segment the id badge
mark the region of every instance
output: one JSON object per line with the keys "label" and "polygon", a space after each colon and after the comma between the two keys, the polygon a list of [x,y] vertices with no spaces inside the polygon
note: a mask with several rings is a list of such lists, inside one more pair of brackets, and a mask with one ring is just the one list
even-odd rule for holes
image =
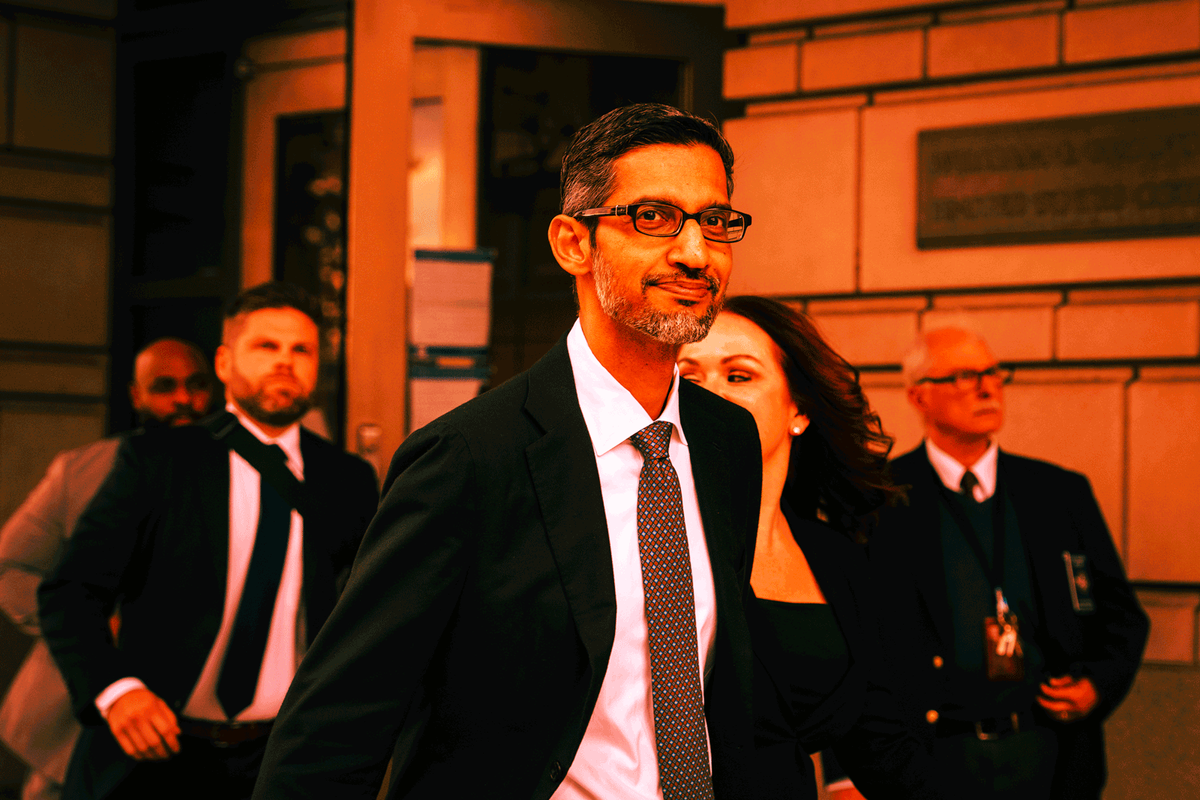
{"label": "id badge", "polygon": [[1089,572],[1088,574],[1086,554],[1073,554],[1068,551],[1063,551],[1062,556],[1065,564],[1070,594],[1074,611],[1078,614],[1084,615],[1093,613],[1095,609]]}
{"label": "id badge", "polygon": [[988,680],[998,682],[1023,680],[1024,674],[1023,651],[1019,634],[1019,623],[1016,615],[1011,612],[999,588],[997,593],[997,616],[984,618],[984,635],[985,660]]}

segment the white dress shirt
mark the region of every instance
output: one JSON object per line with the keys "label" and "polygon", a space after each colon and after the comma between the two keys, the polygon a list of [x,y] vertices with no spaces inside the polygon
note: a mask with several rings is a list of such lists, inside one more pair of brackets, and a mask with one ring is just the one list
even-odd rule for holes
{"label": "white dress shirt", "polygon": [[[230,450],[229,546],[226,592],[221,624],[198,681],[183,709],[183,716],[222,722],[227,718],[216,696],[216,687],[244,585],[255,541],[259,512],[260,477],[258,472],[236,452]],[[302,580],[302,516],[292,509],[289,537],[282,575],[255,695],[251,704],[236,716],[237,720],[271,720],[276,716],[296,669],[298,661],[297,631]],[[230,403],[226,409],[235,414],[243,426],[264,443],[278,445],[286,454],[288,468],[303,481],[303,461],[300,449],[299,425],[293,425],[277,438],[269,437],[251,420]],[[106,716],[113,703],[126,692],[145,685],[137,678],[123,678],[105,689],[95,701],[102,715]]]}
{"label": "white dress shirt", "polygon": [[[983,502],[992,496],[996,488],[997,474],[998,442],[994,438],[984,454],[969,468],[978,480],[972,491],[976,501]],[[930,439],[926,438],[925,442],[928,457],[943,484],[952,491],[956,492],[960,491],[962,478],[968,469],[951,456],[934,444]]]}
{"label": "white dress shirt", "polygon": [[[617,605],[615,638],[598,699],[583,738],[566,777],[553,796],[553,800],[648,800],[661,797],[654,728],[649,652],[637,531],[637,494],[643,458],[628,438],[654,422],[629,392],[596,360],[577,321],[566,339],[579,402],[596,457],[612,555]],[[688,446],[679,421],[678,394],[679,373],[677,368],[666,405],[659,418],[674,425],[668,452],[680,484],[693,581],[699,658],[702,674],[707,676],[716,625],[716,602],[710,563],[693,480]]]}

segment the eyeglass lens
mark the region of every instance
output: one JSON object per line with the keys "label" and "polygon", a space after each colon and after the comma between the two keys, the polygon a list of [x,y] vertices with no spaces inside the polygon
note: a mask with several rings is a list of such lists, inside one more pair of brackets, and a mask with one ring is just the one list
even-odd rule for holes
{"label": "eyeglass lens", "polygon": [[[683,211],[671,205],[661,204],[641,204],[633,218],[634,227],[639,232],[653,236],[672,236],[678,234],[682,228],[684,217]],[[726,242],[737,241],[744,235],[745,225],[745,217],[736,211],[714,208],[700,212],[698,220],[702,234],[705,238],[715,241]]]}
{"label": "eyeglass lens", "polygon": [[1006,383],[1011,373],[1009,369],[998,367],[992,367],[984,371],[964,370],[955,374],[955,386],[961,390],[975,389],[985,377],[999,383]]}

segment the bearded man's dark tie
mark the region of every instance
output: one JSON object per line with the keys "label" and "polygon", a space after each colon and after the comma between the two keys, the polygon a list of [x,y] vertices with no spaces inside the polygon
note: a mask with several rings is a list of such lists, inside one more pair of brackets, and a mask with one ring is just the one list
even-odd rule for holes
{"label": "bearded man's dark tie", "polygon": [[[255,541],[233,628],[227,646],[215,693],[228,718],[232,719],[253,702],[265,650],[283,569],[290,531],[291,508],[268,481],[260,478],[260,506]],[[265,446],[271,457],[286,461],[286,454],[278,445]]]}

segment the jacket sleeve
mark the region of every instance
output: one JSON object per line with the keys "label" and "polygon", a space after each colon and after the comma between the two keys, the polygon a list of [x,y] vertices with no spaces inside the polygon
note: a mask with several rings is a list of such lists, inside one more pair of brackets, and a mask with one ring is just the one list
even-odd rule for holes
{"label": "jacket sleeve", "polygon": [[60,453],[52,462],[44,477],[0,530],[0,609],[24,632],[32,636],[40,636],[40,625],[37,610],[37,587],[58,561],[62,544],[68,534],[64,528],[65,510],[64,488],[66,453]]}
{"label": "jacket sleeve", "polygon": [[303,660],[272,731],[254,794],[259,800],[303,797],[376,798],[394,744],[419,693],[426,669],[445,630],[465,581],[467,539],[477,528],[473,462],[464,438],[446,427],[432,426],[411,435],[396,453],[385,484],[384,499],[363,540],[342,597]]}
{"label": "jacket sleeve", "polygon": [[1078,482],[1070,496],[1080,497],[1080,501],[1072,505],[1072,520],[1083,542],[1096,609],[1092,616],[1083,618],[1085,633],[1085,650],[1082,660],[1071,669],[1092,678],[1101,699],[1095,713],[1098,720],[1106,718],[1127,695],[1139,666],[1149,633],[1149,622],[1129,583],[1088,480],[1081,475],[1071,474],[1071,480]]}
{"label": "jacket sleeve", "polygon": [[135,667],[113,642],[109,621],[141,539],[154,493],[152,483],[159,472],[130,438],[120,445],[113,469],[77,523],[63,551],[61,560],[38,588],[38,602],[44,638],[67,683],[76,715],[85,723],[101,722],[93,701],[98,694],[118,679],[136,675]]}

